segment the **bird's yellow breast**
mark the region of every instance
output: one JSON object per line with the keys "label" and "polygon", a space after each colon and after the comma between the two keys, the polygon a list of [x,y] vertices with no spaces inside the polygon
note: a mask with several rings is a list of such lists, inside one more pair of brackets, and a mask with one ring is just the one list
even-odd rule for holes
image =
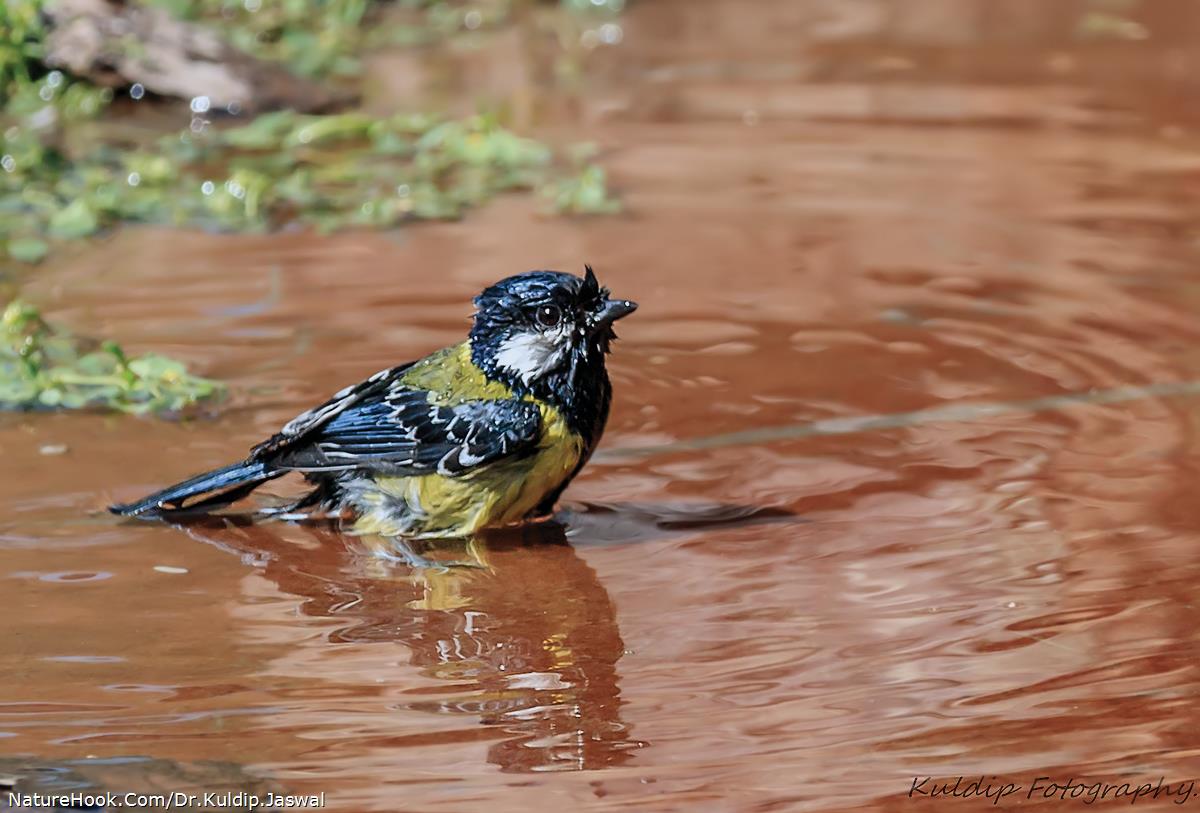
{"label": "bird's yellow breast", "polygon": [[[550,494],[560,487],[575,471],[585,450],[582,438],[570,429],[558,409],[526,396],[538,405],[541,416],[541,432],[534,452],[525,456],[502,460],[453,478],[434,473],[417,476],[381,476],[359,477],[345,484],[348,502],[359,512],[354,529],[360,533],[446,537],[468,536],[482,528],[507,524],[526,518]],[[508,398],[514,395],[505,385],[487,379],[471,360],[469,346],[465,343],[428,356],[403,375],[402,383],[431,391],[431,402],[448,405],[470,400]]]}

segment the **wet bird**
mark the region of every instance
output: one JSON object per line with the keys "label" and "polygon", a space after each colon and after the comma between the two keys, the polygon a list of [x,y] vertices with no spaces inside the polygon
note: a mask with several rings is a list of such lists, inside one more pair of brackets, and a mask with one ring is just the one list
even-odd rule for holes
{"label": "wet bird", "polygon": [[635,302],[611,298],[588,265],[584,277],[553,271],[533,271],[507,278],[479,293],[469,339],[413,362],[381,371],[288,422],[278,433],[255,446],[243,461],[196,476],[134,502],[109,507],[115,514],[148,519],[169,519],[228,506],[267,481],[298,471],[314,486],[304,497],[272,512],[290,516],[305,511],[354,514],[356,531],[398,536],[461,537],[482,529],[549,514],[567,485],[585,465],[602,435],[613,393],[604,360],[615,337],[613,323],[636,310]]}

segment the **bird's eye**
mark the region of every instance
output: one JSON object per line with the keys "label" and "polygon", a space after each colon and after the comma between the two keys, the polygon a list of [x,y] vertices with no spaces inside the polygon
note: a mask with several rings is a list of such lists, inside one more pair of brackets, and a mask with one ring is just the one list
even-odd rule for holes
{"label": "bird's eye", "polygon": [[535,318],[540,327],[549,328],[557,327],[561,319],[561,311],[557,306],[551,305],[543,305],[536,310]]}

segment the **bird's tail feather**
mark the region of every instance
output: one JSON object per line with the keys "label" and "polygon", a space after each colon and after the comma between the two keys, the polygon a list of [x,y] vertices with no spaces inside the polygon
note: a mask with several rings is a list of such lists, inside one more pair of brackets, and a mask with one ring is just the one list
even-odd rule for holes
{"label": "bird's tail feather", "polygon": [[[162,490],[133,503],[112,505],[108,508],[114,514],[144,518],[155,518],[174,513],[190,513],[224,506],[244,497],[262,483],[283,473],[270,470],[263,462],[247,461],[234,464],[198,475]],[[206,494],[212,495],[184,507],[187,498]]]}

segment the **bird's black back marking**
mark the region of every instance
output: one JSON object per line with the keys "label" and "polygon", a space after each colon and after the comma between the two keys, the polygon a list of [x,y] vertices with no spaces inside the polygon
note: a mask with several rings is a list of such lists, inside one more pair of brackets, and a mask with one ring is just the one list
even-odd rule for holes
{"label": "bird's black back marking", "polygon": [[358,385],[340,392],[329,401],[289,422],[280,433],[254,448],[250,457],[283,471],[334,472],[364,469],[400,474],[438,473],[454,477],[502,458],[524,454],[535,446],[541,429],[541,414],[536,404],[516,399],[482,399],[451,405],[434,404],[429,391],[404,385],[402,376],[411,364],[380,372]]}

